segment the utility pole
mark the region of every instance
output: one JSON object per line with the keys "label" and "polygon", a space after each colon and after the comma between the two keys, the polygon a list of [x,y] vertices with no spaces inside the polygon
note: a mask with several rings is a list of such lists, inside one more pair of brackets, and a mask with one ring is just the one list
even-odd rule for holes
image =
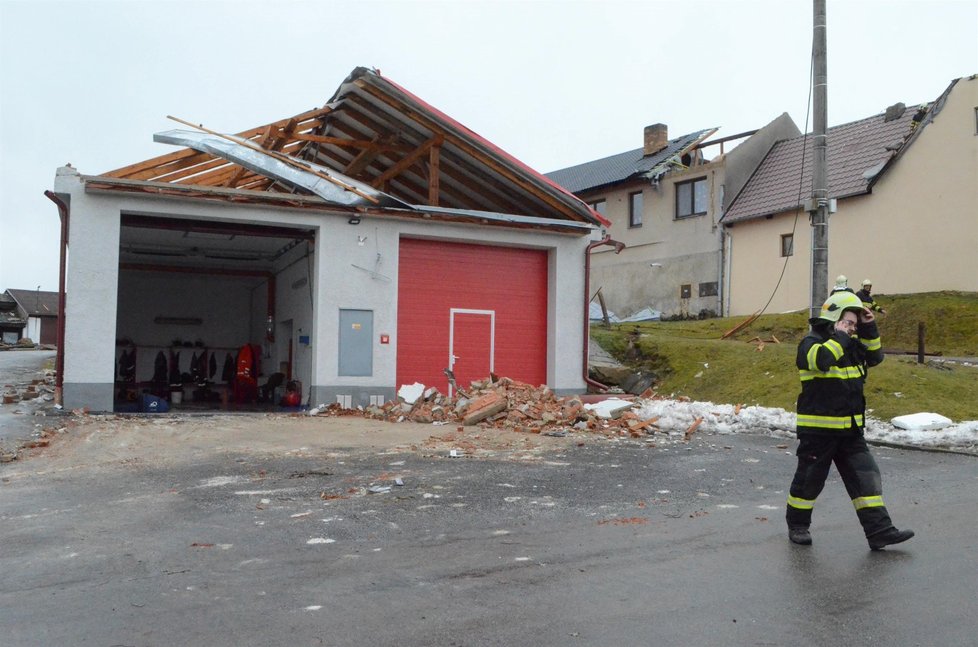
{"label": "utility pole", "polygon": [[813,96],[814,152],[812,199],[809,205],[810,219],[812,230],[811,317],[818,316],[822,304],[828,296],[828,227],[829,207],[827,177],[826,137],[827,119],[827,65],[826,42],[826,0],[813,0],[814,8],[813,58],[814,81]]}

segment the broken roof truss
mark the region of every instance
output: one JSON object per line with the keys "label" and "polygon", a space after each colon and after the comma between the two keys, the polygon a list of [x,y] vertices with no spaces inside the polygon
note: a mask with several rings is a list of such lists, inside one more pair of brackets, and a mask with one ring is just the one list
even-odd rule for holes
{"label": "broken roof truss", "polygon": [[[591,225],[607,224],[581,200],[371,69],[356,68],[324,107],[230,136],[179,131],[158,134],[155,139],[189,148],[90,178],[102,189],[138,190],[138,183],[189,185],[200,188],[233,189],[270,194],[317,195],[330,205],[374,209],[417,210],[440,207],[442,217],[451,217],[452,210],[531,217],[538,226],[550,221]],[[133,181],[123,187],[113,180]]]}

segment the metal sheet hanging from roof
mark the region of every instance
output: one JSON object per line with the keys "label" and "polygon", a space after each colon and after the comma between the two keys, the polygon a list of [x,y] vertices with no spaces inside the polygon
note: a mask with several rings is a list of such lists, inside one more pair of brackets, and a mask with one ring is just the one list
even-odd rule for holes
{"label": "metal sheet hanging from roof", "polygon": [[[296,165],[289,164],[276,157],[288,157],[281,153],[270,154],[257,149],[255,144],[230,135],[213,135],[184,130],[172,130],[154,134],[154,142],[183,146],[228,160],[256,173],[306,189],[329,202],[345,206],[369,206],[396,207],[414,209],[411,205],[361,182],[321,165],[302,160],[295,159]],[[297,166],[308,167],[309,171]]]}

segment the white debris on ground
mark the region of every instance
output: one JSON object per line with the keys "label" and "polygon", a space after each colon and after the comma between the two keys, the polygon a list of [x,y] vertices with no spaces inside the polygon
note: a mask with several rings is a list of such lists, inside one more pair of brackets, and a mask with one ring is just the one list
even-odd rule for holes
{"label": "white debris on ground", "polygon": [[[723,434],[738,433],[761,433],[782,437],[794,437],[795,414],[784,409],[753,406],[743,407],[705,402],[687,402],[668,399],[640,400],[635,412],[641,417],[659,417],[655,424],[663,431],[676,434],[684,432],[700,418],[699,431]],[[936,429],[915,428],[911,429],[902,429],[890,423],[869,416],[865,434],[866,440],[931,449],[945,449],[978,454],[978,421],[965,421]]]}

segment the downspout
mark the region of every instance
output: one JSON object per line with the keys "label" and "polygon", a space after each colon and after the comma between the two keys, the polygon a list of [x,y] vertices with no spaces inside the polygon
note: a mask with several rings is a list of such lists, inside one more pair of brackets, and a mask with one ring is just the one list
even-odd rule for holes
{"label": "downspout", "polygon": [[63,381],[64,373],[66,306],[66,258],[69,233],[69,206],[51,190],[47,190],[43,193],[58,206],[61,225],[58,305],[59,315],[58,320],[56,362],[55,403],[63,407]]}
{"label": "downspout", "polygon": [[584,309],[584,333],[583,356],[583,378],[585,383],[601,392],[607,391],[609,387],[589,377],[589,340],[590,324],[589,313],[591,297],[590,292],[590,266],[591,252],[594,248],[604,245],[611,245],[615,247],[615,253],[618,254],[625,248],[625,244],[611,239],[610,235],[605,235],[601,240],[589,243],[585,252]]}

